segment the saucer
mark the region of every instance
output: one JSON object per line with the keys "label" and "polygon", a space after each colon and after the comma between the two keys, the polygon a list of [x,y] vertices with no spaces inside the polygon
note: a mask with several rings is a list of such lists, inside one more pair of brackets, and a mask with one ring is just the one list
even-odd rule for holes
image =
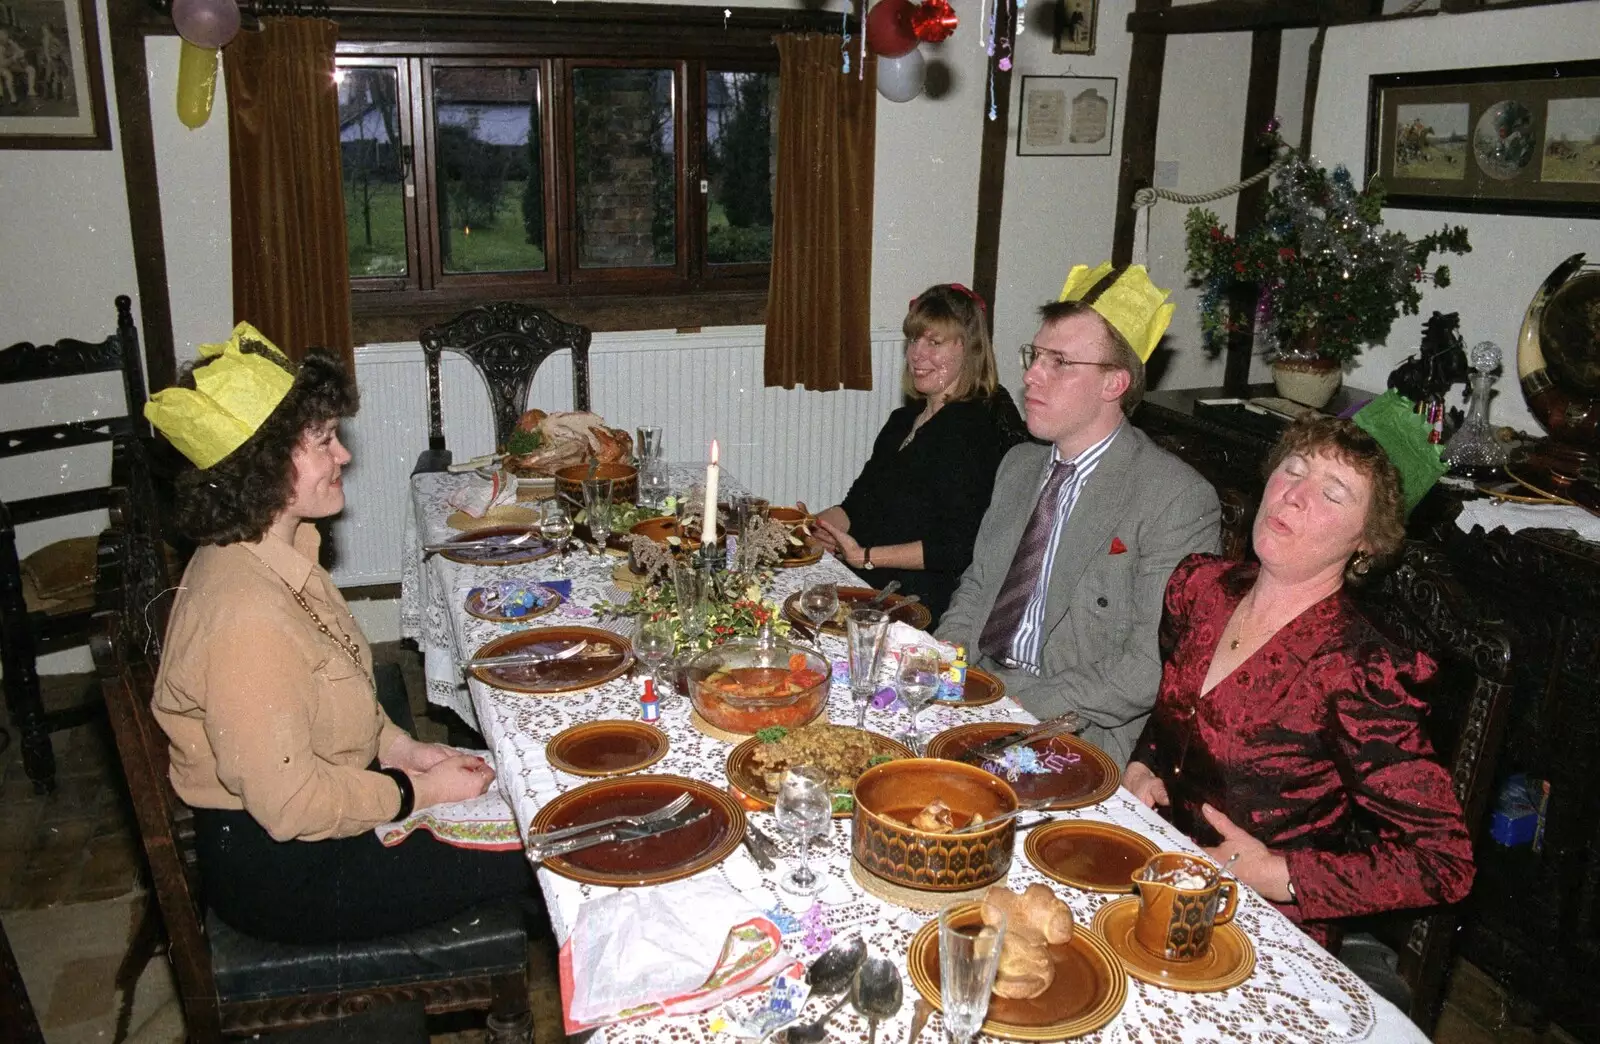
{"label": "saucer", "polygon": [[1253,973],[1256,961],[1254,946],[1243,930],[1231,922],[1214,925],[1211,945],[1206,956],[1193,961],[1181,962],[1168,961],[1149,952],[1134,938],[1133,931],[1140,904],[1138,896],[1128,896],[1105,905],[1095,915],[1091,927],[1103,936],[1130,976],[1154,986],[1181,992],[1197,993],[1222,991],[1244,983]]}
{"label": "saucer", "polygon": [[1055,881],[1083,890],[1126,894],[1132,891],[1131,876],[1160,850],[1153,842],[1126,828],[1113,824],[1088,820],[1064,820],[1042,826],[1029,832],[1024,845],[1025,857],[1041,872]]}

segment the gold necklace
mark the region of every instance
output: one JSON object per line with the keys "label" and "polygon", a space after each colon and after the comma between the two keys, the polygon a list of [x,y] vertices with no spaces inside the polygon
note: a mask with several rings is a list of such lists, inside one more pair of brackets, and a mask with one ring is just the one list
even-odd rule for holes
{"label": "gold necklace", "polygon": [[[1248,634],[1243,630],[1242,624],[1237,623],[1242,618],[1237,615],[1229,621],[1229,627],[1234,627],[1238,624],[1236,637],[1231,640],[1229,647],[1231,651],[1236,651],[1247,638],[1265,636],[1275,632],[1276,628]],[[1223,636],[1226,637],[1226,629]]]}
{"label": "gold necklace", "polygon": [[285,585],[302,610],[308,615],[320,631],[342,649],[365,674],[366,668],[361,659],[359,647],[349,634],[336,635],[312,608],[300,592],[292,587],[285,580]]}

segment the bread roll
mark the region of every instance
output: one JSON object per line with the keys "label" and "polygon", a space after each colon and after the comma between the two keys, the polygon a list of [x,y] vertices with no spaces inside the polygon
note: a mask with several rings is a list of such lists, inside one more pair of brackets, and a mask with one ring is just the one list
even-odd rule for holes
{"label": "bread roll", "polygon": [[1029,999],[1043,994],[1053,982],[1055,968],[1048,947],[1070,941],[1074,927],[1071,911],[1046,885],[1033,884],[1021,896],[1002,886],[993,886],[986,894],[981,910],[982,920],[989,926],[998,925],[1003,914],[1007,927],[1000,957],[994,992],[998,996],[1014,999]]}

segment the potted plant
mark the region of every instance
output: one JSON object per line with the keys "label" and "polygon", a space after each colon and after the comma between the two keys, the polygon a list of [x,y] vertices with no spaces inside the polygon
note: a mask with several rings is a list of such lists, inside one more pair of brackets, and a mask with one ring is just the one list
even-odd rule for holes
{"label": "potted plant", "polygon": [[[1269,141],[1285,160],[1268,193],[1260,221],[1241,237],[1230,236],[1215,214],[1200,208],[1191,209],[1186,220],[1188,271],[1201,290],[1201,321],[1207,349],[1219,352],[1227,335],[1246,328],[1252,318],[1257,344],[1272,360],[1279,394],[1317,408],[1325,404],[1339,385],[1343,371],[1368,343],[1383,342],[1399,314],[1417,314],[1424,284],[1449,285],[1448,267],[1427,268],[1435,251],[1463,254],[1470,251],[1466,228],[1447,226],[1417,241],[1382,227],[1383,188],[1376,179],[1357,191],[1345,166],[1329,170],[1308,164],[1274,134]],[[1242,285],[1254,289],[1256,304],[1253,318],[1234,314],[1231,294]]]}

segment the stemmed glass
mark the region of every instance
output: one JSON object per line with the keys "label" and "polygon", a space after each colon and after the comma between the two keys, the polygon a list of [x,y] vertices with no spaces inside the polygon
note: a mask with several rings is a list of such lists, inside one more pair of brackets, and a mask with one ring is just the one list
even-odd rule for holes
{"label": "stemmed glass", "polygon": [[940,913],[939,924],[941,999],[948,1044],[969,1044],[981,1027],[989,1005],[1006,928],[1006,916],[998,910],[999,923],[993,926],[982,924],[972,927],[957,927],[951,914],[961,904],[951,904]]}
{"label": "stemmed glass", "polygon": [[612,479],[593,478],[583,480],[582,484],[587,524],[593,539],[603,552],[611,532],[612,512]]}
{"label": "stemmed glass", "polygon": [[704,633],[709,617],[709,598],[708,581],[706,575],[692,564],[679,562],[673,565],[673,575],[680,628],[687,644],[693,644]]}
{"label": "stemmed glass", "polygon": [[852,698],[856,709],[856,728],[865,729],[865,717],[874,692],[874,687],[889,624],[888,614],[881,610],[863,607],[852,612],[845,622]]}
{"label": "stemmed glass", "polygon": [[675,639],[670,618],[664,615],[655,619],[648,613],[639,615],[633,646],[635,656],[649,668],[659,699],[663,696],[659,673],[661,667],[674,651]]}
{"label": "stemmed glass", "polygon": [[558,553],[556,571],[558,575],[565,576],[565,566],[568,547],[573,531],[573,523],[560,499],[545,502],[541,510],[539,529],[541,537],[555,545]]}
{"label": "stemmed glass", "polygon": [[920,711],[932,700],[938,684],[939,656],[936,650],[924,646],[908,647],[902,654],[897,674],[897,687],[900,697],[910,711],[909,730],[898,738],[920,755],[923,749],[919,726]]}
{"label": "stemmed glass", "polygon": [[800,610],[811,621],[819,639],[823,624],[831,620],[838,609],[837,587],[831,583],[818,583],[806,587],[802,592],[798,602]]}
{"label": "stemmed glass", "polygon": [[829,791],[829,777],[824,771],[813,766],[803,765],[788,769],[784,774],[775,803],[776,822],[779,830],[794,839],[800,846],[799,866],[782,876],[779,881],[780,886],[793,894],[803,896],[814,895],[820,888],[820,879],[809,867],[809,848],[812,840],[830,830],[832,815],[832,797]]}

